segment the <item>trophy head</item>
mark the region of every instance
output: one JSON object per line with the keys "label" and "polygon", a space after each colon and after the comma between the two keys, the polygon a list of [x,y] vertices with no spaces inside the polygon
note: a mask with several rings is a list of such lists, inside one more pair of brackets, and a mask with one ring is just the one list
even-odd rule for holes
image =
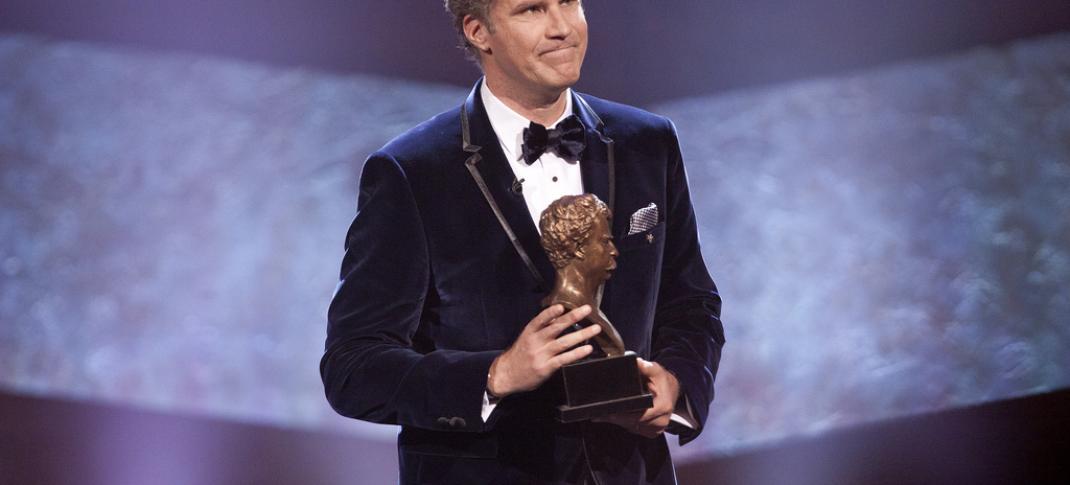
{"label": "trophy head", "polygon": [[585,280],[602,282],[609,278],[616,267],[616,258],[619,254],[614,244],[609,222],[611,213],[607,206],[593,194],[585,194],[577,196],[564,196],[550,204],[540,217],[541,243],[552,263],[559,271],[566,268],[575,269]]}

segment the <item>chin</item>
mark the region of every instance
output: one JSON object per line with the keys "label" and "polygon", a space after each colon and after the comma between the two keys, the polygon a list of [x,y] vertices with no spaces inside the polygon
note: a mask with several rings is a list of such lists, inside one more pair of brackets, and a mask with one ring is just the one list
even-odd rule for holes
{"label": "chin", "polygon": [[561,72],[560,77],[570,86],[574,84],[579,80],[581,72],[580,65],[575,67]]}
{"label": "chin", "polygon": [[579,67],[561,68],[564,66],[558,66],[550,70],[544,78],[545,85],[563,89],[570,87],[579,81],[580,75],[580,71]]}

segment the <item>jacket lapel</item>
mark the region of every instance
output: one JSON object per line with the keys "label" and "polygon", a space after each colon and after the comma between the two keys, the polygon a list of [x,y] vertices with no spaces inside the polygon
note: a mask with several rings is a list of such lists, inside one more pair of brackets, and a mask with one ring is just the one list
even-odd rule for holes
{"label": "jacket lapel", "polygon": [[[612,203],[610,196],[609,147],[607,143],[611,140],[605,134],[605,128],[599,116],[591,110],[589,106],[580,99],[580,95],[573,91],[573,100],[574,112],[582,119],[586,132],[586,147],[580,162],[583,185],[585,192],[592,193],[608,205]],[[609,207],[613,215],[612,228],[612,233],[616,235],[621,233],[621,217],[617,216],[616,207]]]}
{"label": "jacket lapel", "polygon": [[[610,162],[612,142],[601,119],[579,95],[573,91],[573,100],[574,112],[582,119],[586,132],[586,147],[581,160],[581,176],[585,191],[594,194],[609,206],[612,215],[611,232],[618,240],[625,227],[624,217],[618,216],[613,194],[611,196],[611,184],[615,184],[611,177]],[[612,307],[613,281],[611,277],[605,284],[601,296],[600,309],[604,310]]]}
{"label": "jacket lapel", "polygon": [[494,201],[498,205],[505,220],[517,238],[520,246],[534,264],[545,282],[545,286],[541,291],[549,291],[555,275],[552,265],[541,246],[539,233],[531,217],[522,195],[511,190],[516,177],[510,167],[495,133],[490,123],[480,95],[481,81],[476,84],[465,103],[465,108],[469,117],[470,143],[478,147],[478,153],[480,160],[476,165]]}

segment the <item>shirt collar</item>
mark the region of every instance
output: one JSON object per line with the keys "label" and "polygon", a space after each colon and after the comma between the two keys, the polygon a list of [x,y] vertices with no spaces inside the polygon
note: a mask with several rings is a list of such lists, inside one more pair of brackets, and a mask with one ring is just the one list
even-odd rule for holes
{"label": "shirt collar", "polygon": [[[485,80],[481,84],[480,93],[491,125],[502,147],[506,157],[511,163],[520,159],[522,153],[523,133],[524,129],[529,127],[531,121],[511,109],[492,93]],[[565,109],[562,114],[549,128],[553,128],[565,118],[572,114],[572,92],[570,88],[565,91],[566,101]]]}

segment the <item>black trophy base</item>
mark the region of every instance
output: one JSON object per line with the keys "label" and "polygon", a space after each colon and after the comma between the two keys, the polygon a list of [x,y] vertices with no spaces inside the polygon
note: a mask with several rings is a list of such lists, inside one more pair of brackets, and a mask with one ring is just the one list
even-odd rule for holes
{"label": "black trophy base", "polygon": [[637,355],[630,352],[622,356],[594,359],[567,365],[561,369],[563,385],[565,393],[565,404],[557,407],[557,420],[566,423],[587,420],[612,414],[644,410],[653,406],[653,395],[647,392],[637,366]]}

